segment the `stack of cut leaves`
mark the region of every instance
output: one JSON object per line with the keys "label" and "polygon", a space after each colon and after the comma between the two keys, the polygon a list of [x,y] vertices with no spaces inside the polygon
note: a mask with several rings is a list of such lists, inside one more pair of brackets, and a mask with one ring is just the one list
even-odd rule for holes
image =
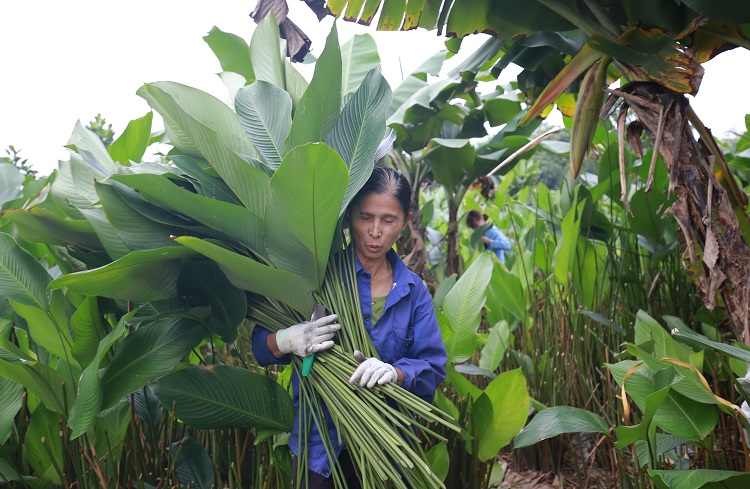
{"label": "stack of cut leaves", "polygon": [[[385,116],[391,102],[391,91],[371,56],[359,55],[343,60],[334,26],[309,84],[281,54],[277,23],[270,17],[258,25],[249,46],[237,37],[214,30],[206,38],[221,61],[234,109],[204,92],[172,82],[149,83],[137,91],[164,120],[166,136],[173,148],[166,156],[169,163],[136,163],[146,146],[104,148],[96,137],[78,126],[71,140],[72,160],[62,165],[50,192],[62,210],[88,240],[74,249],[76,263],[89,270],[61,275],[50,286],[85,295],[108,297],[141,305],[157,318],[188,317],[196,323],[196,338],[180,356],[197,346],[203,335],[232,343],[249,310],[251,319],[271,331],[309,318],[317,302],[338,313],[344,327],[339,337],[341,345],[318,357],[312,375],[301,383],[302,411],[306,424],[320,423],[323,403],[330,409],[340,436],[350,449],[367,487],[442,487],[441,480],[432,473],[416,433],[432,433],[414,419],[454,426],[446,415],[393,384],[369,390],[347,384],[356,364],[351,354],[355,348],[376,355],[362,324],[358,299],[345,284],[356,286],[350,262],[330,262],[331,251],[343,251],[341,220],[350,201],[371,175],[380,143],[386,136]],[[197,385],[201,398],[172,394],[184,389],[188,373],[211,378],[210,385],[231,385],[236,372],[227,367],[204,370],[178,367],[140,374],[128,389],[150,382],[158,399],[186,423],[205,428],[255,426],[283,431],[288,425],[267,422],[271,417],[255,398],[283,403],[276,394],[239,396],[261,414],[248,417],[249,407],[236,405],[234,393]],[[18,212],[15,224],[27,238],[38,232],[46,215]],[[106,407],[123,397],[109,394],[105,385]],[[147,142],[151,117],[143,118]],[[345,487],[339,473],[335,473],[337,487]],[[95,384],[98,371],[93,367],[89,375]],[[364,47],[357,41],[348,54]]]}
{"label": "stack of cut leaves", "polygon": [[[441,480],[433,472],[417,435],[418,431],[441,441],[445,439],[419,422],[419,418],[424,421],[441,424],[456,431],[461,431],[451,417],[427,402],[394,384],[379,385],[372,389],[350,385],[348,381],[358,364],[353,357],[354,350],[359,350],[370,356],[378,356],[362,321],[353,257],[351,251],[343,251],[331,258],[320,294],[315,294],[316,300],[338,315],[342,328],[337,335],[339,344],[329,350],[317,354],[310,376],[301,376],[299,386],[300,456],[299,471],[307,468],[306,446],[310,428],[314,424],[323,439],[330,460],[335,458],[326,420],[322,414],[324,405],[330,411],[335,428],[347,447],[364,487],[379,488],[444,487]],[[272,331],[276,331],[301,320],[292,311],[277,302],[255,295],[249,302],[249,318]],[[337,487],[347,487],[338,466],[332,463],[332,476]],[[293,356],[293,365],[298,374],[302,368],[302,360]]]}

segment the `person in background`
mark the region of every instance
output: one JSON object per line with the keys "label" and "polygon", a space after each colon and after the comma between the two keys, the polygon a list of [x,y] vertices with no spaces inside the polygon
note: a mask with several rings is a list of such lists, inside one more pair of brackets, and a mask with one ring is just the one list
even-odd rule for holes
{"label": "person in background", "polygon": [[[411,219],[410,205],[411,189],[408,180],[400,173],[390,168],[376,167],[369,179],[353,199],[347,211],[350,223],[351,244],[348,249],[354,253],[358,291],[364,323],[380,358],[367,357],[357,350],[353,356],[360,364],[348,382],[368,388],[393,382],[429,402],[433,399],[436,389],[446,376],[447,356],[430,294],[419,276],[410,271],[392,247]],[[291,326],[276,333],[260,328],[254,330],[252,336],[253,352],[261,365],[290,363],[289,354],[303,356],[332,347],[335,332],[340,328],[336,316],[328,316],[319,320]],[[297,474],[296,465],[299,431],[296,421],[288,444],[295,453],[293,468],[295,481],[301,477],[301,487],[332,489],[331,465],[316,427],[311,425],[307,448],[308,468],[307,474]],[[361,488],[353,463],[343,443],[339,444],[335,428],[326,409],[330,438],[334,444],[336,459],[350,489]],[[298,405],[298,380],[293,378],[293,396],[296,409]]]}
{"label": "person in background", "polygon": [[[497,226],[493,225],[486,230],[481,238],[486,250],[491,249],[502,263],[505,263],[505,257],[504,252],[511,250],[511,241]],[[467,225],[471,228],[474,229],[487,223],[488,216],[473,209],[467,213],[466,218]]]}

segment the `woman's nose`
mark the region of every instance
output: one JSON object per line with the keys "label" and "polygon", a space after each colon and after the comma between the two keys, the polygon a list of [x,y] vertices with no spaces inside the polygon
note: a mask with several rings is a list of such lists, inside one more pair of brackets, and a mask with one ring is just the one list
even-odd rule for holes
{"label": "woman's nose", "polygon": [[371,237],[375,238],[379,238],[381,236],[382,232],[381,232],[377,223],[374,223],[372,227],[370,229],[370,233]]}

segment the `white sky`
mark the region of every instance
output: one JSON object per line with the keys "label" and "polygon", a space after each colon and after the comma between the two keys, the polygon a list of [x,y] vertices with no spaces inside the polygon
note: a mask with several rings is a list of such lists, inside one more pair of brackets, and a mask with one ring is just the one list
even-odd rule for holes
{"label": "white sky", "polygon": [[[249,40],[255,25],[249,15],[255,0],[131,0],[125,3],[106,0],[5,0],[0,2],[0,59],[3,63],[0,78],[0,155],[12,143],[39,173],[47,174],[57,167],[57,159],[67,159],[67,151],[63,149],[77,120],[85,125],[100,112],[119,136],[129,120],[143,116],[150,108],[135,92],[143,83],[164,80],[177,81],[206,91],[224,100],[226,91],[216,74],[220,69],[219,63],[202,38],[214,25]],[[718,136],[731,129],[744,129],[744,115],[750,112],[750,91],[743,86],[750,77],[750,51],[735,49],[706,64],[706,71],[699,95],[693,103],[696,112]],[[339,36],[342,43],[357,33],[368,32],[377,38],[385,76],[394,88],[400,80],[401,69],[406,76],[427,58],[442,48],[443,39],[424,31],[377,33],[375,29],[339,21]],[[290,0],[290,17],[313,39],[313,53],[320,54],[332,22],[330,18],[320,23],[301,1]],[[478,46],[482,40],[474,36],[467,41]]]}

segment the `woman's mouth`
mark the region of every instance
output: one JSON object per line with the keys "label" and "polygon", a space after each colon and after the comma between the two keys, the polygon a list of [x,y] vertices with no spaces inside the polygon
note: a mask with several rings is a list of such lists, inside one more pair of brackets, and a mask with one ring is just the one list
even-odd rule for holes
{"label": "woman's mouth", "polygon": [[383,247],[380,245],[373,244],[369,244],[365,246],[370,252],[374,253],[380,250]]}

